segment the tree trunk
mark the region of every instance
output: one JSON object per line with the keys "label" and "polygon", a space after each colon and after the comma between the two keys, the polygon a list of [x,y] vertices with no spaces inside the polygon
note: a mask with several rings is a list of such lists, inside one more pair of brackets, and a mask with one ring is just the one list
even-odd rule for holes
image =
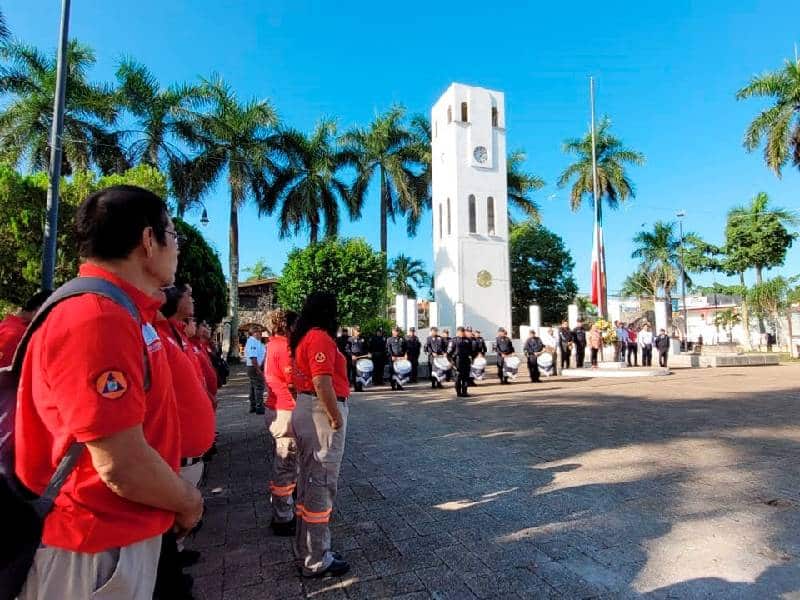
{"label": "tree trunk", "polygon": [[238,209],[232,189],[231,193],[229,239],[229,274],[230,278],[229,291],[230,331],[229,349],[228,356],[229,360],[239,360],[239,313],[238,283],[239,269],[238,228]]}
{"label": "tree trunk", "polygon": [[667,333],[671,336],[671,332],[673,319],[671,287],[664,287],[664,292],[666,309],[667,323]]}
{"label": "tree trunk", "polygon": [[747,290],[745,285],[744,272],[739,273],[740,284],[743,293],[742,300],[742,322],[744,333],[743,347],[746,351],[750,351],[752,349],[749,326],[749,308],[747,303],[746,294]]}
{"label": "tree trunk", "polygon": [[[761,285],[763,282],[762,274],[763,270],[763,267],[758,265],[754,266],[755,272],[756,285]],[[765,334],[766,330],[765,324],[762,316],[760,314],[758,317],[759,334]]]}
{"label": "tree trunk", "polygon": [[381,250],[384,254],[384,264],[387,265],[388,255],[388,234],[387,230],[388,210],[388,200],[387,196],[388,192],[388,184],[384,170],[381,167],[380,174],[380,238]]}

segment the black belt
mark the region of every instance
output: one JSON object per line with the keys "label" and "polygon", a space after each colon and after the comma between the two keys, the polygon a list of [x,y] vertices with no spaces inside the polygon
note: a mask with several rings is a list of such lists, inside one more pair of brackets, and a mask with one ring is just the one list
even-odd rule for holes
{"label": "black belt", "polygon": [[180,462],[180,466],[183,467],[192,466],[202,461],[202,456],[198,457],[182,458]]}
{"label": "black belt", "polygon": [[[304,391],[299,393],[309,395],[315,398],[318,398],[316,394],[317,393]],[[343,403],[345,403],[348,399],[347,397],[337,396],[337,401]]]}

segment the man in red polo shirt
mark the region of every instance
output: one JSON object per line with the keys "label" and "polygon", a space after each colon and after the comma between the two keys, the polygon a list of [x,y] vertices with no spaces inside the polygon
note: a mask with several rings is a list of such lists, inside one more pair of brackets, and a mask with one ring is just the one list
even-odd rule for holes
{"label": "man in red polo shirt", "polygon": [[[131,186],[113,186],[90,195],[77,210],[76,227],[80,255],[85,259],[79,276],[101,277],[115,284],[129,295],[141,313],[141,327],[123,307],[105,298],[89,294],[66,300],[57,305],[33,336],[24,361],[19,387],[15,443],[16,474],[33,491],[41,494],[66,450],[76,441],[85,444],[84,452],[62,489],[44,525],[43,538],[20,599],[96,598],[145,600],[152,597],[162,533],[174,527],[179,533],[191,530],[201,517],[203,504],[199,491],[177,475],[180,456],[180,431],[171,374],[163,342],[151,324],[164,295],[158,300],[159,289],[173,282],[178,253],[177,235],[162,199],[143,189]],[[150,385],[146,386],[143,353],[149,364]]]}
{"label": "man in red polo shirt", "polygon": [[25,332],[30,322],[41,305],[45,302],[52,292],[48,290],[40,291],[33,295],[17,313],[6,316],[0,323],[0,368],[6,367],[12,364],[15,351]]}

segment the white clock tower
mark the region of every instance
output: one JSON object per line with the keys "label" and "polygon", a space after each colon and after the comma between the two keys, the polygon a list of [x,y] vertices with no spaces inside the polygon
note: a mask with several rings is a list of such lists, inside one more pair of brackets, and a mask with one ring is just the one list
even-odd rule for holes
{"label": "white clock tower", "polygon": [[435,295],[440,326],[470,325],[480,330],[487,339],[493,338],[500,325],[511,331],[511,307],[508,242],[506,148],[504,96],[501,92],[453,83],[433,107],[431,116],[432,144],[433,245],[435,268]]}

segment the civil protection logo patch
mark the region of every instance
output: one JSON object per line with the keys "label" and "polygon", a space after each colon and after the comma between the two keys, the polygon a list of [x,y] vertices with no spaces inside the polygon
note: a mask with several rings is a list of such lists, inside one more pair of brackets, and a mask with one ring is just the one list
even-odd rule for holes
{"label": "civil protection logo patch", "polygon": [[326,362],[327,358],[325,353],[323,352],[318,352],[315,357],[315,361],[318,363],[322,363]]}
{"label": "civil protection logo patch", "polygon": [[128,389],[127,381],[125,375],[120,371],[115,371],[106,371],[99,375],[96,381],[96,390],[100,396],[110,399],[115,399],[124,395]]}

